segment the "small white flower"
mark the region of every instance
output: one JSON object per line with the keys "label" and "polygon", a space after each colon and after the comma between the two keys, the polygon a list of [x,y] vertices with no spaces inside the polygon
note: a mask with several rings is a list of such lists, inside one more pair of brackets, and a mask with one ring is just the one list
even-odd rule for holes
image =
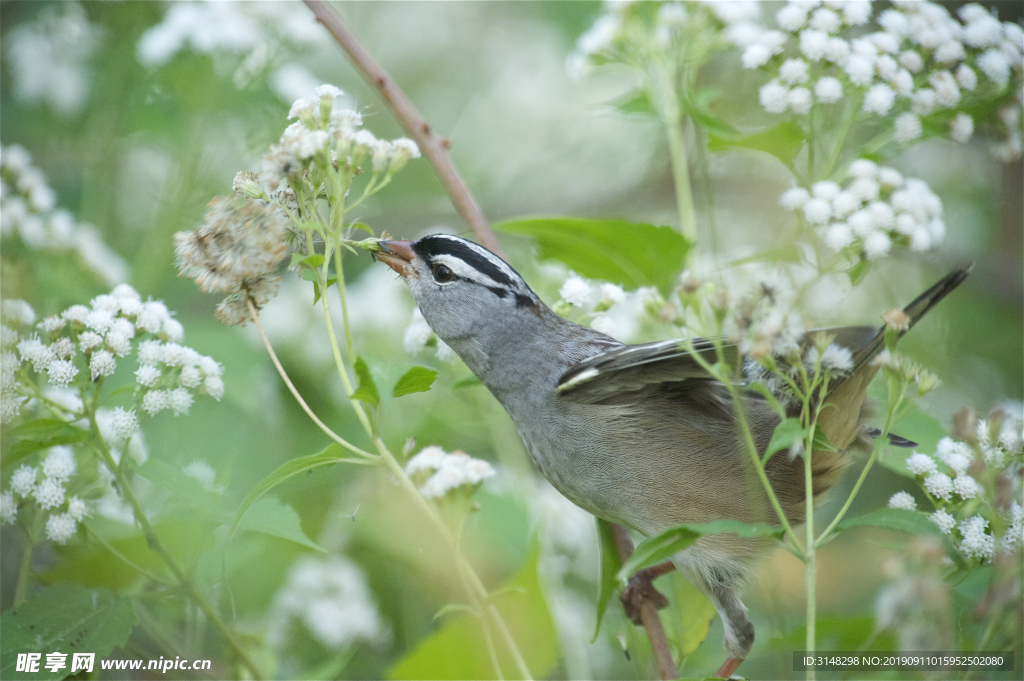
{"label": "small white flower", "polygon": [[139,427],[138,418],[134,410],[126,410],[121,407],[116,407],[112,412],[110,421],[112,430],[115,437],[120,440],[126,440],[132,437],[137,432]]}
{"label": "small white flower", "polygon": [[878,179],[880,184],[884,187],[894,189],[902,186],[904,180],[902,175],[895,169],[887,167],[879,167]]}
{"label": "small white flower", "polygon": [[876,226],[872,213],[866,209],[860,209],[849,216],[848,223],[852,231],[858,236],[864,238],[874,231]]}
{"label": "small white flower", "polygon": [[591,322],[590,326],[594,330],[609,336],[614,336],[615,324],[607,315],[602,314],[596,316]]}
{"label": "small white flower", "polygon": [[949,500],[953,491],[953,482],[951,478],[943,473],[938,472],[934,472],[927,477],[924,482],[924,486],[927,491],[934,496],[945,501]]}
{"label": "small white flower", "polygon": [[759,101],[763,108],[769,113],[784,113],[789,103],[789,89],[777,81],[773,80],[759,88]]}
{"label": "small white flower", "polygon": [[84,325],[90,313],[90,309],[83,305],[73,305],[62,313],[62,317],[67,321],[71,323],[75,323]]}
{"label": "small white flower", "polygon": [[88,314],[85,321],[87,327],[101,334],[105,333],[113,323],[114,319],[113,315],[108,310],[102,309],[95,309]]}
{"label": "small white flower", "polygon": [[88,507],[87,503],[75,495],[68,500],[68,515],[78,522],[82,521],[88,514]]}
{"label": "small white flower", "polygon": [[788,36],[783,32],[775,30],[768,30],[761,33],[758,38],[758,43],[766,47],[773,55],[781,53],[788,40]]}
{"label": "small white flower", "polygon": [[776,21],[779,27],[787,31],[794,32],[798,31],[805,26],[807,19],[807,11],[803,6],[796,4],[788,4],[777,12],[776,17]]}
{"label": "small white flower", "polygon": [[161,411],[169,407],[169,398],[168,391],[164,390],[151,390],[144,395],[142,405],[142,409],[146,411],[150,416],[154,416]]}
{"label": "small white flower", "polygon": [[10,490],[0,494],[0,525],[7,524],[12,524],[16,521],[18,506],[13,494]]}
{"label": "small white flower", "polygon": [[880,78],[887,81],[892,81],[900,70],[899,66],[893,58],[887,55],[883,55],[878,58],[875,65],[876,71]]}
{"label": "small white flower", "polygon": [[75,347],[73,341],[69,338],[63,337],[58,339],[57,339],[50,345],[50,349],[54,356],[59,359],[71,359],[75,352]]}
{"label": "small white flower", "polygon": [[111,291],[110,296],[122,302],[126,300],[130,300],[141,301],[141,297],[137,291],[130,285],[126,283],[119,284]]}
{"label": "small white flower", "polygon": [[957,83],[963,90],[973,91],[977,85],[977,76],[974,70],[965,64],[961,64],[957,69],[955,75]]}
{"label": "small white flower", "polygon": [[800,34],[799,43],[801,52],[812,61],[819,61],[824,57],[828,48],[829,40],[829,35],[823,31],[811,29],[805,29]]}
{"label": "small white flower", "polygon": [[190,388],[196,388],[202,384],[204,379],[198,367],[192,366],[186,366],[182,368],[179,378],[179,383],[183,386]]}
{"label": "small white flower", "polygon": [[42,320],[39,324],[39,326],[45,333],[52,334],[58,333],[62,330],[66,323],[62,316],[58,315],[53,315]]}
{"label": "small white flower", "polygon": [[168,340],[179,344],[184,338],[184,327],[179,321],[170,317],[165,320],[161,328],[160,335]]}
{"label": "small white flower", "polygon": [[990,426],[988,421],[984,419],[978,419],[976,426],[976,437],[979,445],[986,446],[990,444]]}
{"label": "small white flower", "polygon": [[93,381],[102,376],[108,376],[114,373],[116,366],[116,362],[112,353],[106,350],[100,350],[93,353],[90,362],[90,368]]}
{"label": "small white flower", "polygon": [[193,395],[186,388],[181,387],[168,391],[168,406],[174,411],[174,415],[177,416],[188,413],[193,403]]}
{"label": "small white flower", "polygon": [[51,448],[50,453],[47,457],[42,466],[42,471],[44,476],[62,482],[67,480],[75,474],[76,470],[76,461],[72,450],[66,446],[60,445]]}
{"label": "small white flower", "polygon": [[887,85],[883,84],[879,84],[871,87],[865,95],[863,104],[862,111],[868,113],[875,113],[881,116],[887,115],[893,106],[895,99],[895,93],[893,89]]}
{"label": "small white flower", "polygon": [[33,364],[33,369],[38,372],[46,371],[54,360],[55,356],[51,348],[43,344],[38,337],[33,336],[20,341],[17,345],[17,350],[22,360]]}
{"label": "small white flower", "polygon": [[590,284],[577,275],[571,275],[563,284],[559,292],[561,299],[570,304],[579,307],[584,307],[590,303],[592,296]]}
{"label": "small white flower", "polygon": [[828,33],[834,33],[840,30],[842,22],[838,14],[830,9],[823,8],[819,8],[812,13],[808,24],[811,28]]}
{"label": "small white flower", "polygon": [[404,334],[403,343],[405,350],[410,354],[415,355],[422,351],[430,339],[433,332],[431,328],[422,315],[417,307],[413,312],[411,321]]}
{"label": "small white flower", "polygon": [[911,94],[911,111],[916,114],[921,115],[926,115],[930,113],[935,109],[936,103],[936,94],[934,90],[930,88],[920,88]]}
{"label": "small white flower", "polygon": [[198,365],[203,374],[208,377],[211,376],[221,377],[223,372],[223,366],[208,356],[199,356]]}
{"label": "small white flower", "polygon": [[845,62],[850,53],[850,47],[847,41],[838,37],[831,37],[829,40],[825,50],[825,59],[836,64],[841,64]]}
{"label": "small white flower", "polygon": [[34,467],[30,467],[26,465],[22,465],[14,473],[11,478],[11,488],[13,492],[24,498],[31,496],[35,489],[38,472]]}
{"label": "small white flower", "polygon": [[293,103],[288,113],[287,120],[295,119],[308,116],[313,116],[315,112],[319,110],[319,101],[309,98],[301,98],[293,102]]}
{"label": "small white flower", "polygon": [[883,229],[888,229],[893,226],[895,219],[895,215],[889,204],[881,201],[874,201],[868,205],[867,210],[871,216],[874,226]]}
{"label": "small white flower", "polygon": [[452,348],[441,340],[438,338],[435,355],[438,359],[445,362],[452,363],[456,360],[457,355]]}
{"label": "small white flower", "polygon": [[874,179],[878,173],[878,166],[873,162],[867,159],[856,159],[849,164],[848,172],[851,176],[859,178],[867,178]]}
{"label": "small white flower", "polygon": [[78,373],[78,369],[70,360],[54,360],[47,368],[50,384],[56,387],[67,387]]}
{"label": "small white flower", "polygon": [[51,509],[63,504],[65,497],[65,491],[63,486],[57,479],[51,478],[45,478],[42,482],[37,485],[34,491],[34,496],[39,507],[45,510]]}
{"label": "small white flower", "polygon": [[204,489],[211,491],[214,489],[216,475],[216,471],[206,462],[201,460],[194,460],[183,469],[184,474],[197,480]]}
{"label": "small white flower", "polygon": [[989,49],[982,54],[976,61],[976,66],[992,81],[1001,87],[1006,85],[1010,74],[1010,62],[1006,55],[996,49]]}
{"label": "small white flower", "polygon": [[982,486],[972,477],[965,474],[961,474],[956,477],[954,481],[954,491],[964,500],[975,498],[979,496],[983,491]]}
{"label": "small white flower", "polygon": [[955,141],[961,143],[966,143],[972,137],[974,129],[974,122],[972,117],[966,113],[960,112],[954,119],[951,124],[951,138]]}
{"label": "small white flower", "polygon": [[845,22],[852,26],[859,26],[868,22],[871,16],[872,10],[872,3],[868,0],[847,0],[841,4]]}
{"label": "small white flower", "polygon": [[949,71],[936,71],[929,75],[929,83],[935,91],[935,101],[937,105],[946,108],[956,107],[960,99],[960,91],[955,78]]}
{"label": "small white flower", "polygon": [[811,192],[814,197],[827,200],[832,199],[840,193],[841,189],[839,185],[831,181],[821,181],[814,183],[811,187]]}
{"label": "small white flower", "polygon": [[854,239],[854,235],[852,231],[846,223],[832,223],[825,231],[823,238],[824,242],[832,249],[836,251],[840,251],[853,243]]}
{"label": "small white flower", "polygon": [[164,323],[169,317],[169,312],[165,304],[159,301],[150,301],[142,304],[142,309],[138,314],[136,320],[136,327],[144,331],[154,334],[159,333]]}
{"label": "small white flower", "polygon": [[793,58],[785,61],[781,66],[779,72],[779,76],[782,81],[789,84],[800,84],[808,81],[808,65],[806,61],[798,58]]}
{"label": "small white flower", "polygon": [[956,524],[955,518],[944,510],[940,509],[928,516],[940,529],[943,533],[948,534],[953,530]]}
{"label": "small white flower", "polygon": [[860,198],[848,191],[841,191],[832,198],[831,202],[833,215],[840,218],[845,218],[860,207],[862,202]]}
{"label": "small white flower", "polygon": [[745,69],[751,69],[758,68],[766,64],[772,55],[768,47],[760,43],[754,43],[746,48],[743,53],[741,58],[742,64]]}
{"label": "small white flower", "polygon": [[182,366],[186,363],[187,355],[186,348],[176,343],[170,342],[163,345],[162,350],[162,361],[168,366]]}
{"label": "small white flower", "polygon": [[331,84],[322,84],[314,89],[314,93],[321,98],[333,99],[344,95],[344,91],[337,87]]}
{"label": "small white flower", "polygon": [[972,457],[959,451],[948,453],[948,455],[942,460],[959,476],[965,474],[972,462]]}
{"label": "small white flower", "polygon": [[852,182],[847,189],[854,195],[866,202],[878,199],[880,188],[878,182],[873,179],[866,177],[861,177]]}
{"label": "small white flower", "polygon": [[85,331],[79,335],[79,346],[83,352],[87,352],[102,344],[104,340],[102,336],[92,331]]}
{"label": "small white flower", "polygon": [[225,386],[223,381],[219,375],[210,375],[206,377],[203,386],[205,392],[210,396],[219,401],[224,395]]}
{"label": "small white flower", "polygon": [[36,314],[32,307],[24,300],[11,299],[2,301],[0,305],[0,313],[4,319],[15,324],[28,327],[34,325],[36,318]]}
{"label": "small white flower", "polygon": [[897,36],[905,36],[909,29],[909,21],[903,13],[895,9],[890,8],[881,12],[877,19],[877,23],[887,32]]}
{"label": "small white flower", "polygon": [[120,332],[112,331],[107,333],[106,343],[116,356],[123,358],[131,352],[131,345],[130,336]]}
{"label": "small white flower", "polygon": [[842,99],[843,95],[842,83],[837,79],[831,76],[824,76],[817,81],[814,91],[818,100],[824,103],[834,103]]}
{"label": "small white flower", "polygon": [[792,210],[796,210],[802,207],[810,197],[809,191],[802,187],[792,187],[784,192],[780,197],[779,203],[783,207]]}
{"label": "small white flower", "polygon": [[872,59],[864,56],[855,54],[850,56],[843,66],[844,70],[852,83],[859,86],[865,86],[872,82],[874,75],[874,63]]}
{"label": "small white flower", "polygon": [[917,506],[916,501],[912,495],[905,491],[901,491],[894,494],[890,499],[888,503],[888,507],[893,509],[916,510]]}
{"label": "small white flower", "polygon": [[488,462],[471,457],[459,451],[446,455],[437,471],[428,479],[420,489],[421,494],[427,498],[441,497],[457,487],[475,485],[496,474]]}
{"label": "small white flower", "polygon": [[437,446],[429,446],[424,448],[415,456],[410,459],[406,466],[406,471],[407,475],[411,476],[420,471],[426,470],[430,470],[434,471],[440,468],[447,454],[443,449]]}
{"label": "small white flower", "polygon": [[48,539],[59,544],[64,544],[75,534],[77,527],[76,520],[68,513],[62,514],[51,514],[47,520],[46,525],[46,534]]}
{"label": "small white flower", "polygon": [[875,231],[864,238],[864,251],[865,255],[868,260],[874,260],[885,256],[890,252],[892,245],[891,238],[885,233],[881,231]]}
{"label": "small white flower", "polygon": [[157,382],[161,375],[160,370],[151,365],[142,365],[135,373],[136,380],[141,385],[148,387],[153,387]]}
{"label": "small white flower", "polygon": [[809,112],[813,102],[810,90],[802,86],[795,87],[788,93],[787,102],[789,108],[795,113],[799,115],[804,115]]}
{"label": "small white flower", "polygon": [[139,344],[137,353],[140,364],[145,365],[154,366],[162,361],[164,355],[163,350],[163,345],[160,341],[150,339]]}
{"label": "small white flower", "polygon": [[954,64],[964,59],[966,55],[963,45],[958,40],[949,40],[942,43],[935,51],[932,58],[938,63],[946,65]]}
{"label": "small white flower", "polygon": [[960,547],[966,556],[983,559],[990,558],[994,550],[994,538],[985,532],[988,522],[981,515],[976,515],[961,522],[959,528],[963,537]]}
{"label": "small white flower", "polygon": [[912,94],[914,87],[914,83],[913,76],[905,69],[900,69],[895,75],[891,81],[891,85],[900,97],[908,97]]}
{"label": "small white flower", "polygon": [[618,285],[610,283],[604,283],[600,285],[601,301],[611,305],[624,303],[626,299],[625,291]]}
{"label": "small white flower", "polygon": [[978,15],[963,28],[963,41],[972,47],[979,48],[991,46],[999,44],[1003,38],[1003,29],[999,21],[991,15],[986,13],[978,13]]}
{"label": "small white flower", "polygon": [[830,204],[827,200],[819,198],[811,198],[803,205],[803,210],[805,217],[810,224],[823,224],[827,222],[831,216],[831,208]]}

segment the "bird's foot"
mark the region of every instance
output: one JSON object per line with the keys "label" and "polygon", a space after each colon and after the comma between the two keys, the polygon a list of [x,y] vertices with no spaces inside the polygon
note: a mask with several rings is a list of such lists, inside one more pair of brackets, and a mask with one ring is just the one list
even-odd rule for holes
{"label": "bird's foot", "polygon": [[724,679],[728,679],[743,661],[743,658],[739,658],[729,657],[723,664],[719,670],[717,676]]}
{"label": "bird's foot", "polygon": [[641,606],[646,602],[650,602],[657,609],[666,608],[669,604],[668,599],[654,588],[653,579],[674,569],[672,563],[664,563],[638,572],[633,575],[620,595],[626,615],[636,625],[642,625],[640,612]]}

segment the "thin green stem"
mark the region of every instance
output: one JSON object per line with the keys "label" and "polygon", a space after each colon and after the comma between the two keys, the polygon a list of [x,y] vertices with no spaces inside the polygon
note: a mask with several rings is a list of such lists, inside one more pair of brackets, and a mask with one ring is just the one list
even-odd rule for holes
{"label": "thin green stem", "polygon": [[336,248],[334,252],[335,268],[342,306],[342,312],[343,322],[346,340],[350,361],[354,363],[356,358],[347,308],[347,298],[345,290],[345,284],[343,268],[343,261],[341,248]]}
{"label": "thin green stem", "polygon": [[683,116],[679,104],[679,94],[674,84],[674,78],[663,61],[657,60],[653,67],[655,72],[654,97],[666,133],[671,161],[681,233],[692,243],[697,242],[696,219],[688,163],[682,128]]}
{"label": "thin green stem", "polygon": [[154,582],[164,586],[173,586],[173,583],[143,568],[125,556],[108,542],[98,533],[86,524],[85,526],[89,534],[91,535],[109,552],[139,573]]}
{"label": "thin green stem", "polygon": [[816,141],[814,113],[815,115],[815,108],[812,108],[808,117],[808,138],[807,142],[808,154],[808,171],[807,175],[809,182],[813,183],[816,179],[815,172],[815,163]]}
{"label": "thin green stem", "polygon": [[93,435],[93,442],[96,450],[104,464],[115,477],[122,495],[132,508],[135,519],[139,524],[146,538],[148,547],[161,557],[179,584],[192,600],[209,619],[220,633],[228,647],[238,659],[253,675],[255,679],[263,679],[262,673],[236,640],[234,635],[217,611],[184,573],[162,543],[149,521],[123,472],[113,460],[108,447],[100,432],[96,418],[95,403],[88,407],[88,417]]}
{"label": "thin green stem", "polygon": [[14,595],[13,605],[20,605],[26,598],[29,584],[31,580],[31,565],[32,555],[35,544],[34,537],[40,531],[42,514],[35,513],[31,524],[31,528],[25,530],[25,545],[23,553]]}
{"label": "thin green stem", "polygon": [[877,438],[871,454],[855,484],[840,510],[832,521],[816,540],[815,545],[820,546],[830,540],[832,532],[843,518],[855,499],[868,474],[877,458],[882,445],[882,439],[887,436],[887,431]]}
{"label": "thin green stem", "polygon": [[[331,313],[329,300],[324,290],[321,296],[322,305],[333,357],[337,370],[342,381],[347,395],[353,395],[354,387],[343,360],[334,327],[333,317]],[[350,397],[349,400],[352,407],[368,435],[375,438],[376,432],[359,400]]]}
{"label": "thin green stem", "polygon": [[276,369],[289,390],[300,406],[310,418],[327,436],[346,449],[358,455],[375,461],[378,457],[353,445],[338,435],[318,418],[302,397],[290,379],[280,362],[261,324],[259,316],[251,300],[247,299],[247,304],[252,318]]}
{"label": "thin green stem", "polygon": [[854,116],[854,103],[847,98],[845,106],[843,117],[833,150],[827,161],[823,175],[826,179],[831,177],[835,171],[843,152],[847,138],[852,127]]}

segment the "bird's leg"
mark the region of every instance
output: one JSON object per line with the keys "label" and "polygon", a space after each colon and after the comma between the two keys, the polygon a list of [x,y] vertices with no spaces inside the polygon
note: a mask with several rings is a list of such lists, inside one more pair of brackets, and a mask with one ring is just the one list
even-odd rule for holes
{"label": "bird's leg", "polygon": [[658,609],[663,609],[669,605],[668,599],[653,587],[653,579],[675,570],[675,566],[670,562],[665,562],[637,572],[630,578],[629,582],[620,595],[626,615],[633,623],[638,625],[642,624],[640,608],[644,602],[650,602]]}
{"label": "bird's leg", "polygon": [[723,664],[717,673],[717,676],[724,679],[728,679],[743,661],[742,658],[729,657]]}

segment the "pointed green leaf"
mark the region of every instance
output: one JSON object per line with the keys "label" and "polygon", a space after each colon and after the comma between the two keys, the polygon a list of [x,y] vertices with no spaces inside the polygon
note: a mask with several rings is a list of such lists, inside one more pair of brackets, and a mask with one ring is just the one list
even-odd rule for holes
{"label": "pointed green leaf", "polygon": [[[129,599],[117,597],[106,589],[88,589],[75,584],[59,583],[31,594],[26,601],[7,610],[0,619],[0,629],[3,633],[3,646],[0,655],[0,679],[29,678],[57,681],[71,675],[72,652],[95,653],[94,674],[98,673],[100,660],[105,658],[115,649],[126,644],[136,617]],[[38,671],[28,674],[16,671],[18,654],[42,653]],[[65,668],[52,672],[45,668],[46,654],[55,651],[68,653]]]}
{"label": "pointed green leaf", "polygon": [[870,266],[869,260],[861,260],[854,266],[847,273],[852,285],[855,286],[859,284],[866,274]]}
{"label": "pointed green leaf", "polygon": [[60,419],[47,419],[43,418],[29,421],[18,426],[11,430],[9,434],[24,438],[42,441],[57,437],[69,437],[78,438],[73,441],[82,441],[89,437],[90,431],[86,430]]}
{"label": "pointed green leaf", "polygon": [[238,524],[239,528],[257,532],[285,539],[319,551],[326,552],[321,546],[311,540],[303,531],[298,513],[289,505],[283,503],[274,497],[263,497],[251,505]]}
{"label": "pointed green leaf", "polygon": [[175,500],[189,508],[197,510],[216,520],[223,520],[222,502],[219,496],[203,487],[197,479],[185,474],[181,467],[173,465],[156,457],[152,457],[137,469],[139,474],[157,485],[171,492]]}
{"label": "pointed green leaf", "polygon": [[374,230],[364,223],[360,222],[354,222],[349,225],[349,229],[356,229],[364,231],[368,233],[372,236],[375,236]]}
{"label": "pointed green leaf", "polygon": [[836,527],[836,532],[853,527],[864,526],[871,526],[900,531],[916,535],[929,535],[935,537],[942,543],[947,555],[962,567],[966,566],[962,556],[950,539],[924,512],[904,509],[882,508],[864,515],[842,520]]}
{"label": "pointed green leaf", "polygon": [[325,256],[322,254],[312,254],[308,255],[300,252],[291,253],[291,258],[289,267],[294,267],[301,264],[313,268],[317,268],[325,262]]}
{"label": "pointed green leaf", "polygon": [[799,418],[791,417],[779,423],[773,432],[772,436],[764,455],[762,462],[767,463],[770,458],[778,451],[792,447],[795,443],[807,437],[808,429],[803,426]]}
{"label": "pointed green leaf", "polygon": [[447,604],[436,612],[432,620],[437,620],[454,613],[463,613],[474,614],[474,611],[471,607],[464,604]]}
{"label": "pointed green leaf", "polygon": [[800,126],[792,122],[784,122],[770,129],[749,135],[735,138],[712,133],[709,136],[708,147],[710,151],[717,152],[737,148],[747,148],[761,151],[771,154],[788,166],[792,165],[794,159],[803,147],[805,140],[805,136]]}
{"label": "pointed green leaf", "polygon": [[431,387],[438,375],[437,371],[420,366],[415,366],[408,371],[399,379],[394,388],[392,393],[394,397],[400,397],[409,394],[428,391]]}
{"label": "pointed green leaf", "polygon": [[379,406],[380,398],[377,387],[366,363],[361,356],[356,361],[354,368],[358,379],[358,384],[357,388],[349,397],[352,399],[358,399],[374,407]]}
{"label": "pointed green leaf", "polygon": [[321,466],[350,462],[354,460],[345,455],[345,451],[337,443],[332,443],[319,453],[290,460],[283,464],[253,487],[241,503],[235,515],[231,529],[232,535],[251,506],[271,489],[291,478],[305,472]]}
{"label": "pointed green leaf", "polygon": [[664,561],[677,552],[686,549],[700,536],[722,533],[732,533],[744,538],[763,537],[781,537],[783,529],[763,523],[746,523],[734,520],[721,520],[708,523],[690,524],[679,525],[668,529],[657,535],[648,538],[638,544],[633,554],[623,565],[616,575],[621,584],[626,584],[630,576],[641,570]]}
{"label": "pointed green leaf", "polygon": [[820,429],[816,429],[813,440],[814,450],[816,451],[839,452],[838,447],[832,443],[824,433]]}
{"label": "pointed green leaf", "polygon": [[664,295],[668,295],[691,247],[687,239],[669,227],[618,220],[600,220],[566,217],[537,217],[503,222],[493,225],[496,230],[530,236],[537,241],[541,259],[557,259],[583,276],[613,282],[630,289],[646,286],[656,286]]}
{"label": "pointed green leaf", "polygon": [[615,543],[611,522],[596,517],[600,548],[599,587],[595,627],[591,643],[597,640],[603,618],[611,598],[617,587],[616,575],[623,565]]}

